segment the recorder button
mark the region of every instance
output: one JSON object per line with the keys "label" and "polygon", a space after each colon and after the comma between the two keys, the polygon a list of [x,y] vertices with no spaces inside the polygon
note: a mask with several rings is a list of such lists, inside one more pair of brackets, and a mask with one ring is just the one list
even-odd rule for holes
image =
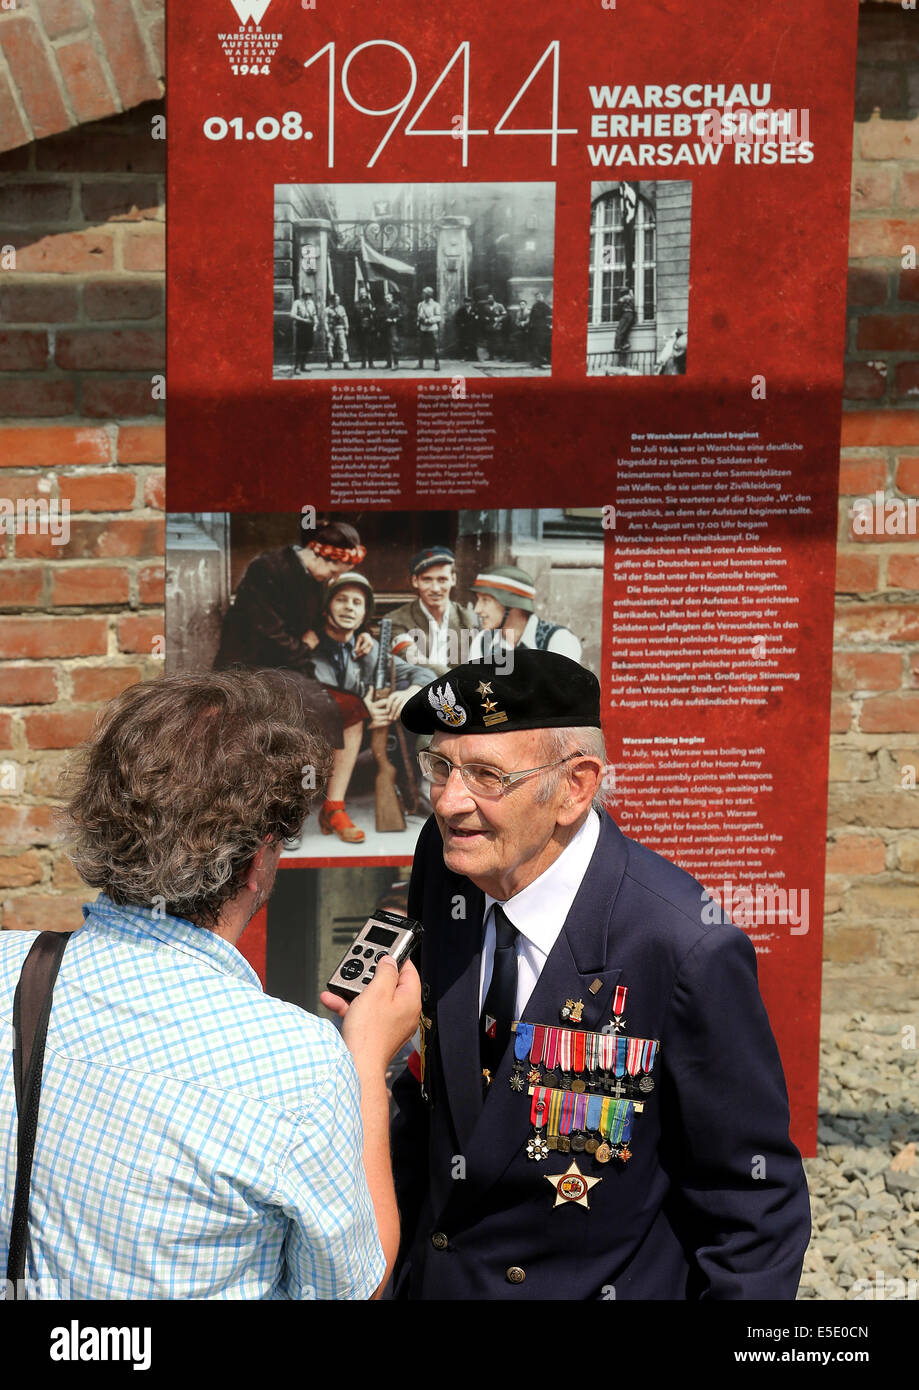
{"label": "recorder button", "polygon": [[359,945],[355,945],[357,946],[352,947],[352,953],[358,955],[362,955],[362,949]]}
{"label": "recorder button", "polygon": [[385,957],[389,953],[385,951],[379,951],[376,955],[376,961],[378,962]]}
{"label": "recorder button", "polygon": [[345,979],[354,979],[362,973],[363,967],[362,962],[352,959],[347,959],[340,967],[340,975]]}
{"label": "recorder button", "polygon": [[362,983],[365,985],[371,983],[371,977],[372,976],[368,975],[363,978]]}
{"label": "recorder button", "polygon": [[373,949],[368,947],[364,950],[363,954],[365,958],[370,959],[374,954]]}

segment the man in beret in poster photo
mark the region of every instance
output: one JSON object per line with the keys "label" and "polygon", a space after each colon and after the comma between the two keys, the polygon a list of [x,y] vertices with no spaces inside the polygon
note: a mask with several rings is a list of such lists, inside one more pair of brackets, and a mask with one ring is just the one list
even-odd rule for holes
{"label": "man in beret in poster photo", "polygon": [[406,729],[432,739],[419,757],[435,811],[418,837],[407,912],[423,923],[421,1053],[394,1084],[393,1160],[402,1218],[402,1244],[391,1296],[409,1299],[794,1300],[810,1230],[809,1200],[800,1155],[789,1137],[789,1111],[782,1066],[758,986],[754,948],[742,929],[704,917],[705,891],[688,873],[622,834],[603,804],[606,755],[600,719],[600,687],[592,672],[558,653],[518,648],[511,670],[478,661],[454,668],[415,694],[401,712]]}

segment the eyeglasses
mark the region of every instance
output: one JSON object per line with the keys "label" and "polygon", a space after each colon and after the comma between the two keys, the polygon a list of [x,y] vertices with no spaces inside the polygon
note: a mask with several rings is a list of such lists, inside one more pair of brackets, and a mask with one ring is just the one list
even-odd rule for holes
{"label": "eyeglasses", "polygon": [[453,770],[458,770],[466,787],[471,791],[483,797],[498,798],[504,796],[515,784],[539,772],[556,767],[572,759],[583,755],[580,749],[556,761],[539,767],[507,773],[493,766],[471,762],[457,765],[445,757],[427,750],[418,753],[418,762],[424,777],[437,786],[445,786]]}

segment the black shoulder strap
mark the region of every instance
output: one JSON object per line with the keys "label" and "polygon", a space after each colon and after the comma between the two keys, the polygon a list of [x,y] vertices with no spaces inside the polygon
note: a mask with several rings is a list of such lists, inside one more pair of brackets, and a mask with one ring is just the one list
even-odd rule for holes
{"label": "black shoulder strap", "polygon": [[14,1079],[18,1117],[17,1168],[7,1270],[7,1298],[24,1297],[23,1289],[28,1238],[29,1201],[32,1165],[37,1126],[46,1034],[51,1009],[53,989],[64,951],[72,933],[42,932],[34,941],[24,962],[14,998],[13,1018],[14,1036]]}

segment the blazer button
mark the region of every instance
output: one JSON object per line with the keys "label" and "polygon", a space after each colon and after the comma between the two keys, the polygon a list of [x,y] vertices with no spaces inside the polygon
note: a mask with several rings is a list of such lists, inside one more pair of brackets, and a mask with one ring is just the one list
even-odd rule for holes
{"label": "blazer button", "polygon": [[506,1272],[506,1278],[509,1283],[514,1284],[521,1284],[526,1278],[525,1272],[521,1267],[515,1266],[510,1266]]}
{"label": "blazer button", "polygon": [[434,1232],[431,1238],[432,1244],[435,1249],[441,1251],[446,1249],[448,1245],[448,1236],[442,1232]]}

